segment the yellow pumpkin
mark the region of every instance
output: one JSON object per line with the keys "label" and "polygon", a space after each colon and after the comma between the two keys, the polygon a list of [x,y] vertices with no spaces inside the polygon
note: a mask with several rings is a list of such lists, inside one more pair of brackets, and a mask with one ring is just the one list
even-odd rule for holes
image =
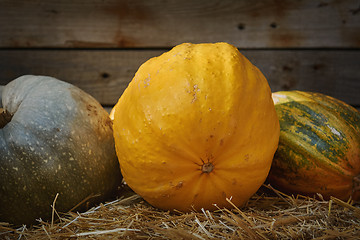
{"label": "yellow pumpkin", "polygon": [[182,211],[198,210],[202,208],[212,210],[218,207],[231,207],[226,198],[230,199],[234,205],[241,206],[258,190],[267,177],[279,139],[279,123],[271,96],[271,91],[266,79],[258,69],[253,65],[232,45],[225,43],[192,44],[184,43],[157,57],[150,59],[142,65],[112,111],[114,120],[114,134],[116,149],[124,179],[131,188],[153,206],[168,210],[176,209]]}

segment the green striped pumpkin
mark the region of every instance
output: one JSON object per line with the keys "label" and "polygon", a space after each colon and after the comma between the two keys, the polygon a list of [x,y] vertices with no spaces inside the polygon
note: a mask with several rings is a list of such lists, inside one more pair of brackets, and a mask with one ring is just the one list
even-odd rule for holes
{"label": "green striped pumpkin", "polygon": [[280,123],[280,135],[279,146],[275,154],[271,170],[268,177],[269,183],[276,188],[287,193],[312,196],[319,192],[326,200],[333,196],[345,200],[351,197],[355,200],[360,200],[360,112],[342,101],[323,94],[299,91],[282,91],[273,93],[273,98]]}

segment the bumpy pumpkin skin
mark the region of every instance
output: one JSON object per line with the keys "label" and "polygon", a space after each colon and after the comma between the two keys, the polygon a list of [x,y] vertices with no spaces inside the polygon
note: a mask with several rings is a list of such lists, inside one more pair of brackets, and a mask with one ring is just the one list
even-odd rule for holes
{"label": "bumpy pumpkin skin", "polygon": [[258,189],[267,177],[274,153],[277,147],[279,135],[279,123],[271,97],[271,91],[267,81],[260,71],[254,66],[233,46],[225,43],[207,44],[195,44],[185,43],[175,47],[170,51],[149,60],[141,66],[114,108],[114,131],[115,143],[122,172],[126,183],[149,203],[161,209],[187,211],[204,208],[212,210],[218,207],[231,207],[226,198],[230,199],[237,206],[243,205]]}
{"label": "bumpy pumpkin skin", "polygon": [[59,193],[55,206],[58,212],[66,212],[85,199],[93,195],[101,194],[99,197],[89,200],[90,205],[98,201],[102,201],[114,193],[122,180],[119,164],[116,156],[112,130],[112,123],[107,113],[97,101],[88,94],[74,86],[53,78],[41,76],[24,76],[14,80],[5,86],[2,93],[2,107],[12,115],[11,121],[0,129],[0,221],[16,224],[29,224],[36,223],[36,219],[49,220],[52,211],[51,206],[57,193]]}
{"label": "bumpy pumpkin skin", "polygon": [[360,113],[355,109],[341,101],[319,93],[296,91],[284,91],[272,93],[281,128],[279,146],[274,158],[273,164],[269,176],[269,182],[278,189],[291,194],[299,194],[313,196],[319,192],[326,200],[333,196],[347,201],[351,196],[354,200],[359,200],[360,150]]}

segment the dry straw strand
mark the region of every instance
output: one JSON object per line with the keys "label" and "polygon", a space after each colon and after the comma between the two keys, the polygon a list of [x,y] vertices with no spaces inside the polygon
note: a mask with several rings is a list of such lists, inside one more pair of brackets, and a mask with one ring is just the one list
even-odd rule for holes
{"label": "dry straw strand", "polygon": [[220,208],[215,211],[202,210],[198,212],[194,211],[188,213],[163,211],[152,207],[136,194],[129,190],[127,197],[121,197],[94,207],[85,212],[79,213],[69,212],[65,214],[58,214],[55,207],[56,199],[54,201],[52,210],[53,216],[49,223],[40,219],[37,225],[14,228],[6,223],[0,223],[0,239],[54,240],[59,239],[168,239],[249,239],[357,239],[360,234],[360,206],[350,202],[346,202],[332,197],[329,201],[302,196],[289,196],[275,189],[268,185],[264,185],[249,201],[245,206],[240,208],[232,204],[231,199],[227,199],[232,209]]}

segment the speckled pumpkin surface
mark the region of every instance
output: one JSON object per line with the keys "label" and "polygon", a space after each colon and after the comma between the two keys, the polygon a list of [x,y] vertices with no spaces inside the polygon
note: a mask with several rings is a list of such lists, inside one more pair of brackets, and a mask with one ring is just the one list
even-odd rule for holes
{"label": "speckled pumpkin surface", "polygon": [[341,101],[319,93],[296,91],[273,92],[275,107],[279,117],[281,129],[279,147],[275,155],[273,165],[269,177],[269,182],[274,186],[289,193],[308,195],[312,196],[318,192],[328,199],[331,195],[344,200],[348,200],[350,196],[359,200],[360,166],[360,113],[355,109]]}
{"label": "speckled pumpkin surface", "polygon": [[59,212],[66,212],[87,198],[99,194],[97,198],[88,199],[89,203],[106,199],[117,187],[121,182],[121,175],[115,151],[112,129],[112,124],[108,114],[97,101],[88,94],[76,87],[65,82],[53,78],[41,76],[23,76],[12,81],[3,88],[1,96],[0,115],[0,222],[7,222],[15,224],[29,224],[36,223],[36,219],[49,220],[52,212],[51,206],[58,192],[55,208]]}
{"label": "speckled pumpkin surface", "polygon": [[124,178],[130,187],[152,205],[162,209],[186,211],[193,209],[216,209],[224,206],[231,207],[226,200],[227,197],[237,206],[244,204],[258,189],[267,177],[278,142],[279,132],[279,123],[274,107],[268,82],[259,70],[253,65],[233,46],[225,43],[207,44],[192,44],[186,43],[175,47],[170,51],[149,60],[141,66],[114,108],[114,134],[117,153]]}

